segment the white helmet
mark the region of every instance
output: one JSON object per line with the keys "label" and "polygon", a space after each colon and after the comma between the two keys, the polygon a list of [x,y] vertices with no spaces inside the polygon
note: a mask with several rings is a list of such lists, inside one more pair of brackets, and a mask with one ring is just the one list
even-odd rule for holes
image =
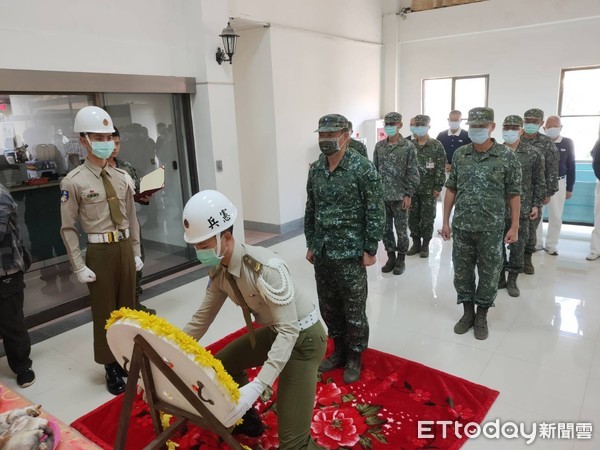
{"label": "white helmet", "polygon": [[74,131],[80,133],[114,133],[115,131],[113,126],[113,122],[109,114],[101,108],[94,106],[88,106],[83,108],[77,113],[74,124]]}
{"label": "white helmet", "polygon": [[204,190],[193,195],[186,204],[183,211],[184,240],[188,243],[195,244],[206,240],[231,227],[234,223],[237,217],[237,210],[230,200],[221,193],[214,190]]}

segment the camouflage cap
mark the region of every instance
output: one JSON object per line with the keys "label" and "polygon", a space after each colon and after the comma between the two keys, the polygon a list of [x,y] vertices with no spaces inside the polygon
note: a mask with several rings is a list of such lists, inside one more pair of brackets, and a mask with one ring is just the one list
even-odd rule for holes
{"label": "camouflage cap", "polygon": [[494,122],[494,113],[493,109],[486,107],[477,107],[470,110],[469,109],[467,125],[481,125]]}
{"label": "camouflage cap", "polygon": [[416,126],[425,126],[430,124],[430,117],[427,115],[416,115],[414,119],[416,120],[414,122]]}
{"label": "camouflage cap", "polygon": [[516,115],[509,115],[504,119],[503,126],[518,126],[523,127],[523,120],[520,116]]}
{"label": "camouflage cap", "polygon": [[348,121],[343,115],[337,114],[329,114],[324,116],[319,119],[318,129],[314,132],[331,132],[343,130],[348,128]]}
{"label": "camouflage cap", "polygon": [[402,116],[400,113],[396,112],[390,112],[385,115],[384,120],[385,123],[401,123],[402,121]]}
{"label": "camouflage cap", "polygon": [[523,117],[526,118],[533,118],[543,120],[544,118],[544,113],[541,109],[535,108],[531,108],[525,112]]}

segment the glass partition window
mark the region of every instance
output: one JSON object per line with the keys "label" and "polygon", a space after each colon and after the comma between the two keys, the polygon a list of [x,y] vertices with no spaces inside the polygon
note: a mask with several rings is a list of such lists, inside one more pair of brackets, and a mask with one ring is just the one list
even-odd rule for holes
{"label": "glass partition window", "polygon": [[475,76],[453,77],[430,79],[424,79],[422,83],[422,113],[431,116],[431,125],[430,136],[436,136],[439,132],[448,128],[448,123],[447,121],[449,112],[456,109],[461,111],[463,115],[463,123],[466,122],[467,114],[468,110],[474,107],[481,106],[487,106],[488,98],[488,87],[489,75]]}
{"label": "glass partition window", "polygon": [[563,126],[562,134],[574,140],[576,160],[591,160],[590,152],[600,135],[600,66],[585,68],[563,69],[561,73],[561,86],[559,100],[559,112]]}

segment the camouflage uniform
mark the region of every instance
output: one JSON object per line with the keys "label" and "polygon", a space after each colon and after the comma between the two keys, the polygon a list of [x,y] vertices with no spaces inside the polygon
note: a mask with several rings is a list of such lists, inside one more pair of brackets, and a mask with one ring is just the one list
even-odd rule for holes
{"label": "camouflage uniform", "polygon": [[[521,166],[521,205],[519,221],[519,228],[518,241],[507,246],[510,251],[510,257],[507,262],[506,253],[506,246],[503,244],[504,266],[509,272],[516,273],[523,273],[525,246],[529,235],[530,213],[533,207],[537,205],[540,215],[546,189],[546,185],[544,171],[544,158],[542,154],[533,147],[525,145],[520,141],[514,153]],[[505,229],[505,233],[509,230],[511,223],[509,207],[507,203]],[[508,116],[503,124],[507,125],[512,116]]]}
{"label": "camouflage uniform", "polygon": [[[521,144],[527,148],[535,148],[541,153],[544,158],[545,186],[546,185],[544,197],[552,197],[558,190],[558,168],[560,157],[558,149],[552,140],[548,137],[538,132],[534,137],[529,139],[524,136],[521,139]],[[525,253],[534,253],[536,250],[536,231],[542,219],[542,213],[540,209],[540,214],[537,219],[529,222],[529,236],[525,248]],[[543,111],[534,108],[525,112],[524,118],[533,117],[543,120]]]}
{"label": "camouflage uniform", "polygon": [[353,138],[350,139],[349,148],[354,151],[355,151],[362,156],[368,159],[368,155],[366,146],[360,141],[357,140]]}
{"label": "camouflage uniform", "polygon": [[415,144],[420,177],[420,182],[415,196],[414,196],[408,216],[408,220],[411,236],[414,240],[422,238],[424,243],[429,241],[432,237],[436,212],[436,203],[437,199],[433,195],[433,191],[441,192],[445,181],[445,171],[446,157],[443,145],[437,139],[429,138],[424,145],[419,145],[417,139],[411,141]]}
{"label": "camouflage uniform", "polygon": [[[454,284],[458,295],[457,303],[472,302],[481,307],[487,308],[493,305],[497,292],[498,279],[502,266],[502,247],[504,231],[505,201],[509,194],[520,195],[521,175],[518,161],[509,148],[494,141],[492,147],[484,153],[476,152],[473,143],[460,147],[454,154],[451,172],[445,187],[455,192],[455,209],[452,227],[454,240],[453,244]],[[469,121],[477,120],[493,122],[493,111],[488,108],[475,108],[469,112]],[[479,282],[476,287],[475,269],[477,270]]]}
{"label": "camouflage uniform", "polygon": [[[369,326],[366,314],[367,282],[366,268],[362,264],[363,253],[376,254],[378,243],[382,236],[384,221],[384,209],[381,180],[374,167],[369,161],[352,151],[346,151],[338,166],[330,173],[327,156],[322,155],[312,164],[308,174],[306,207],[304,224],[307,246],[314,254],[315,276],[321,314],[328,328],[328,334],[333,338],[344,339],[348,349],[360,353],[368,347]],[[342,123],[345,117],[337,115],[328,115],[321,119],[320,124],[330,117],[342,125],[332,129],[322,127],[317,131],[335,131],[348,128]]]}
{"label": "camouflage uniform", "polygon": [[[373,163],[382,180],[383,190],[383,197],[385,204],[385,218],[386,222],[383,240],[385,249],[388,253],[397,251],[401,254],[405,254],[409,244],[407,231],[408,219],[408,212],[402,209],[402,202],[405,196],[413,197],[419,183],[419,173],[414,145],[401,136],[396,143],[389,143],[387,139],[381,140],[376,144],[373,157]],[[394,235],[394,224],[397,237],[397,244]]]}
{"label": "camouflage uniform", "polygon": [[[135,188],[135,194],[139,193],[140,185],[140,178],[137,174],[136,170],[129,162],[115,158],[114,159],[117,168],[121,169],[127,172],[133,180]],[[136,289],[135,293],[136,299],[136,304],[139,304],[139,299],[143,291],[141,286],[142,274],[141,270],[136,272]],[[145,261],[145,256],[142,237],[141,232],[141,224],[140,227],[140,245],[141,257],[142,261]]]}

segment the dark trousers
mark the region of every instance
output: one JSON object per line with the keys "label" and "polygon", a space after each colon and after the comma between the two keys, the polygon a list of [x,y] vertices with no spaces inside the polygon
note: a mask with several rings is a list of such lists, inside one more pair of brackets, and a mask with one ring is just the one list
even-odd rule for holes
{"label": "dark trousers", "polygon": [[528,239],[525,246],[525,253],[535,253],[536,249],[535,249],[537,242],[537,229],[542,219],[542,211],[540,208],[540,213],[537,219],[529,221],[529,234]]}
{"label": "dark trousers", "polygon": [[432,237],[436,213],[436,205],[437,199],[431,194],[415,194],[412,198],[411,207],[408,216],[408,225],[410,230],[411,238],[416,239],[423,238],[424,241],[429,241]]}
{"label": "dark trousers", "polygon": [[[386,252],[392,252],[397,251],[401,254],[405,254],[408,250],[409,242],[407,229],[408,223],[408,212],[402,209],[402,201],[385,201],[385,211],[386,223],[383,240]],[[397,245],[394,233],[394,228],[395,228],[397,239]]]}
{"label": "dark trousers", "polygon": [[357,352],[362,352],[368,347],[369,329],[368,319],[366,313],[366,303],[368,291],[366,268],[361,265],[361,258],[333,259],[326,257],[315,257],[314,265],[316,284],[321,314],[328,328],[329,335],[333,338],[343,338],[348,348]]}
{"label": "dark trousers", "polygon": [[24,322],[24,315],[23,311],[24,299],[24,291],[23,272],[16,272],[18,273],[0,277],[0,336],[3,339],[5,352],[9,366],[14,373],[20,373],[32,367],[32,362],[30,358],[31,344],[29,334]]}
{"label": "dark trousers", "polygon": [[[458,295],[457,303],[472,302],[479,306],[486,307],[492,307],[497,294],[498,281],[503,262],[502,254],[503,230],[479,231],[471,232],[453,228],[453,247],[452,254],[454,269],[454,285]],[[478,280],[476,285],[476,271],[477,270]]]}
{"label": "dark trousers", "polygon": [[[519,222],[518,241],[507,246],[510,253],[509,259],[506,255],[506,244],[502,244],[503,252],[504,268],[509,272],[514,273],[522,273],[524,268],[524,259],[525,247],[529,237],[529,225],[531,221],[528,217],[520,217]],[[507,219],[505,227],[505,234],[510,228],[510,220]]]}
{"label": "dark trousers", "polygon": [[86,258],[86,264],[96,275],[96,281],[88,284],[93,322],[94,346],[94,358],[97,363],[106,365],[116,361],[107,342],[105,325],[112,311],[122,307],[135,308],[135,267],[133,251],[129,238],[115,243],[88,244]]}
{"label": "dark trousers", "polygon": [[[315,399],[318,367],[326,351],[326,333],[320,321],[307,329],[300,332],[290,357],[279,377],[277,397],[277,406],[279,449],[288,450],[320,449],[309,435]],[[247,384],[246,369],[261,366],[268,358],[268,354],[278,334],[267,326],[256,330],[256,346],[252,348],[247,334],[241,336],[215,355],[217,359],[221,360],[226,371],[241,385]]]}

